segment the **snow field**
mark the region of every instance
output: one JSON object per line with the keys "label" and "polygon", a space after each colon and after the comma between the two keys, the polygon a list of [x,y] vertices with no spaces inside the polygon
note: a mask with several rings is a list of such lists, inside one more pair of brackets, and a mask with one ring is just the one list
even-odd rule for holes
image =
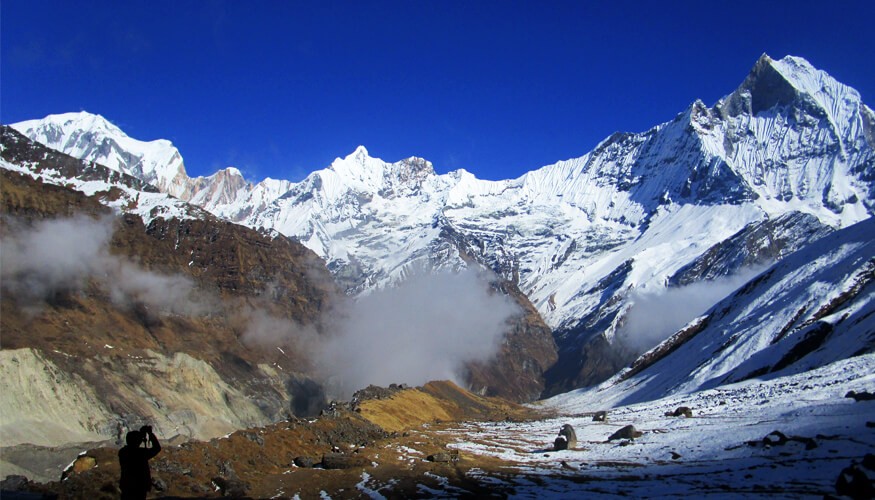
{"label": "snow field", "polygon": [[[559,412],[564,416],[531,422],[505,422],[468,424],[444,431],[449,435],[466,436],[450,446],[464,453],[493,456],[508,462],[507,475],[489,479],[514,490],[513,497],[571,497],[579,493],[657,497],[694,493],[736,497],[769,495],[794,498],[834,493],[833,486],[839,471],[875,448],[875,431],[866,423],[875,420],[875,402],[857,402],[843,396],[852,389],[858,392],[875,389],[875,353],[843,360],[806,373],[765,381],[755,380],[629,406],[605,407],[605,397],[596,390],[566,393],[544,402],[543,407]],[[552,451],[552,441],[565,422],[574,426],[579,441],[576,450]],[[782,446],[762,446],[762,439],[777,430],[789,437],[813,438],[818,447],[808,450],[803,442],[790,440]],[[611,434],[628,423],[644,433],[639,439],[606,441]],[[664,416],[681,405],[693,409],[693,418]],[[592,422],[591,413],[608,409],[608,422]]]}

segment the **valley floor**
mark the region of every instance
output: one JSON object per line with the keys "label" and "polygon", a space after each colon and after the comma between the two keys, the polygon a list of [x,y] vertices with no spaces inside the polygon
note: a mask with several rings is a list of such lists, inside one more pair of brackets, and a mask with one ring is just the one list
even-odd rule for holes
{"label": "valley floor", "polygon": [[[812,498],[836,494],[836,481],[842,471],[875,450],[875,401],[858,401],[844,396],[848,391],[871,392],[875,389],[875,353],[847,359],[813,371],[771,380],[753,380],[687,395],[608,409],[605,422],[593,422],[592,416],[611,395],[597,390],[572,392],[532,406],[548,418],[517,407],[480,407],[480,418],[432,419],[401,432],[401,425],[373,440],[373,422],[382,417],[384,431],[392,426],[386,415],[405,413],[405,419],[422,419],[412,413],[438,401],[483,405],[476,397],[439,386],[427,394],[412,390],[371,404],[364,403],[360,412],[314,420],[282,423],[266,428],[238,432],[224,439],[167,447],[153,464],[153,475],[163,481],[167,489],[152,496],[208,498],[236,494],[254,498],[506,498],[650,498],[687,496],[715,498],[731,497]],[[66,498],[112,498],[117,474],[114,448],[90,450],[98,466],[64,481],[29,488]],[[298,454],[317,456],[333,449],[354,461],[354,466],[335,470],[295,466],[291,463]],[[574,425],[579,442],[573,450],[552,451],[552,443],[561,425]],[[635,439],[608,439],[615,431],[630,424],[643,433]],[[692,418],[665,416],[681,405],[692,409]],[[870,487],[875,471],[868,471]],[[16,498],[4,490],[3,498]]]}
{"label": "valley floor", "polygon": [[[585,492],[588,497],[609,496],[649,497],[698,495],[705,496],[813,498],[836,493],[835,483],[842,470],[875,450],[875,401],[859,401],[844,397],[848,391],[862,392],[875,390],[875,354],[844,360],[814,371],[768,381],[753,380],[716,389],[608,410],[607,422],[593,422],[591,416],[605,395],[595,391],[563,395],[545,403],[565,416],[526,423],[470,423],[445,431],[454,436],[465,436],[449,446],[464,453],[499,458],[509,463],[503,473],[474,472],[482,481],[492,483],[499,490],[520,498],[573,497]],[[576,450],[548,451],[552,440],[566,422],[577,430],[578,444]],[[644,434],[635,440],[606,440],[616,431],[629,423]],[[664,416],[682,405],[693,409],[693,418]]]}

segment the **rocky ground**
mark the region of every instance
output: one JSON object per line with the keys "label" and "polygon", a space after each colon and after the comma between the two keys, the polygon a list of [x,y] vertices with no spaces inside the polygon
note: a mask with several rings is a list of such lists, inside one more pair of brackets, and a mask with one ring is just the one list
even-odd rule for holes
{"label": "rocky ground", "polygon": [[[239,431],[212,441],[192,441],[165,448],[151,463],[155,488],[152,497],[184,497],[205,498],[222,496],[259,498],[306,497],[349,498],[380,495],[394,497],[434,496],[438,492],[454,492],[477,496],[490,493],[490,486],[473,478],[472,474],[483,468],[493,469],[501,466],[501,460],[461,453],[449,447],[453,440],[446,430],[465,421],[521,421],[539,417],[540,412],[500,400],[475,396],[448,382],[435,382],[420,388],[368,389],[359,393],[352,403],[331,405],[319,418],[289,420],[265,427]],[[22,469],[47,466],[48,456],[52,456],[56,464],[64,453],[69,466],[56,471],[59,479],[45,484],[9,477],[4,484],[3,498],[38,498],[43,496],[63,498],[117,498],[118,463],[116,446],[104,446],[77,453],[70,449],[58,450],[35,448],[4,451],[4,459],[19,462]]]}
{"label": "rocky ground", "polygon": [[[169,446],[151,463],[156,486],[152,498],[242,498],[473,498],[478,497],[553,498],[586,498],[707,496],[711,498],[822,498],[827,495],[870,499],[875,491],[875,423],[872,418],[875,402],[865,396],[875,381],[875,356],[866,354],[812,372],[768,381],[755,380],[689,395],[607,409],[604,421],[596,417],[603,396],[594,391],[567,394],[536,406],[525,407],[475,396],[449,383],[431,383],[421,388],[369,388],[350,403],[332,405],[318,418],[289,420],[262,428],[239,431],[220,439]],[[84,451],[69,467],[64,480],[40,484],[6,479],[2,498],[115,498],[118,469],[115,446]],[[578,442],[566,450],[554,451],[553,438],[565,423],[575,426]],[[852,390],[858,397],[845,397]]]}

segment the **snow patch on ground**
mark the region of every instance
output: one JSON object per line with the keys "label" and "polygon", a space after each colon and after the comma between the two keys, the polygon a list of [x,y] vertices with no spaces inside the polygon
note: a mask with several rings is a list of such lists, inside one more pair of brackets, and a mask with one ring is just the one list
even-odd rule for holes
{"label": "snow patch on ground", "polygon": [[[510,462],[505,476],[476,477],[481,481],[493,481],[502,488],[514,490],[514,496],[624,495],[653,497],[698,494],[752,497],[767,495],[792,498],[833,494],[836,477],[843,468],[875,449],[875,433],[870,424],[875,418],[875,402],[857,402],[843,396],[850,390],[858,392],[875,389],[875,353],[843,360],[805,373],[764,381],[752,380],[691,394],[678,395],[640,404],[608,408],[598,391],[574,392],[552,398],[541,405],[563,416],[534,422],[470,423],[445,431],[448,435],[467,436],[449,446],[464,453],[490,456]],[[567,423],[575,427],[579,443],[574,450],[552,451],[552,443],[560,427]],[[810,449],[806,439],[792,440],[781,446],[763,445],[763,439],[775,430],[789,437],[809,438],[817,445]],[[617,429],[630,424],[644,434],[635,440],[607,440]],[[664,416],[681,405],[693,409],[693,418]],[[592,422],[592,413],[608,409],[607,422]]]}

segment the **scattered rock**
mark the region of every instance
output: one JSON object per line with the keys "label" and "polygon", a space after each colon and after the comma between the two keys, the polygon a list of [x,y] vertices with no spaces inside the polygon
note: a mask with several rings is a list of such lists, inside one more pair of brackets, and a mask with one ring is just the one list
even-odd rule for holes
{"label": "scattered rock", "polygon": [[605,422],[607,419],[607,412],[605,411],[598,411],[593,415],[592,420],[594,422]]}
{"label": "scattered rock", "polygon": [[851,398],[855,400],[855,402],[875,400],[875,394],[865,391],[858,393],[852,390],[848,392],[845,396],[847,398]]}
{"label": "scattered rock", "polygon": [[152,485],[154,490],[158,492],[162,492],[167,490],[167,483],[161,479],[159,478],[152,478]]}
{"label": "scattered rock", "polygon": [[692,411],[689,407],[681,406],[676,408],[673,412],[666,412],[665,415],[667,417],[680,417],[682,416],[688,418],[692,418],[693,414],[692,415]]}
{"label": "scattered rock", "polygon": [[577,470],[577,468],[570,465],[565,461],[563,459],[560,463],[562,467],[563,468],[573,470]]}
{"label": "scattered rock", "polygon": [[459,452],[454,450],[450,452],[440,452],[427,456],[427,460],[432,462],[453,463],[457,462],[459,459]]}
{"label": "scattered rock", "polygon": [[352,399],[353,406],[362,401],[369,400],[381,400],[390,398],[398,392],[408,388],[407,384],[391,384],[388,388],[371,385],[354,393]]}
{"label": "scattered rock", "polygon": [[249,440],[263,447],[264,445],[264,439],[260,434],[252,432],[247,432],[242,435]]}
{"label": "scattered rock", "polygon": [[672,460],[677,460],[681,458],[683,456],[678,453],[674,451],[671,451],[670,454]]}
{"label": "scattered rock", "polygon": [[632,424],[623,427],[611,435],[608,439],[610,441],[617,439],[629,439],[631,440],[639,437],[643,435],[643,433],[637,430]]}
{"label": "scattered rock", "polygon": [[324,408],[320,413],[320,417],[336,417],[340,416],[342,403],[340,403],[333,401],[329,403],[328,407]]}
{"label": "scattered rock", "polygon": [[747,445],[755,447],[768,447],[783,446],[789,442],[794,441],[804,444],[806,450],[811,450],[817,448],[818,445],[815,439],[809,437],[797,436],[788,436],[777,430],[775,430],[764,437],[760,440],[755,440],[746,442]]}
{"label": "scattered rock", "polygon": [[116,497],[121,494],[117,481],[112,481],[110,482],[106,482],[101,486],[100,491],[102,492],[109,493]]}
{"label": "scattered rock", "polygon": [[219,466],[219,472],[222,476],[234,478],[238,477],[230,460],[226,460],[221,462]]}

